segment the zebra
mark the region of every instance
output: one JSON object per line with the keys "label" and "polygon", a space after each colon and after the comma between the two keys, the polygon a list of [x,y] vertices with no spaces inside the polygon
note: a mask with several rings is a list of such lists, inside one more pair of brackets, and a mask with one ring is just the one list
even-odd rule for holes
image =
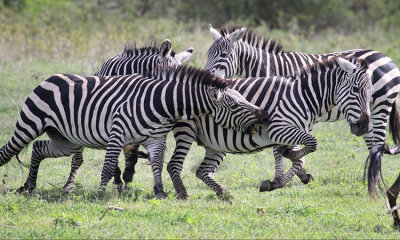
{"label": "zebra", "polygon": [[93,75],[98,76],[103,76],[126,75],[134,73],[139,73],[143,74],[150,73],[155,73],[157,66],[166,67],[177,65],[180,65],[191,57],[194,49],[191,47],[177,55],[172,49],[172,44],[169,39],[165,39],[162,43],[159,49],[153,46],[148,47],[136,48],[135,44],[126,44],[123,52],[106,61],[98,72]]}
{"label": "zebra", "polygon": [[143,145],[148,152],[154,178],[154,190],[156,198],[165,198],[167,194],[163,190],[161,175],[166,136],[178,119],[190,119],[196,116],[212,115],[221,126],[249,133],[256,131],[256,123],[265,124],[267,120],[266,112],[245,100],[237,91],[227,88],[231,84],[230,80],[218,78],[207,71],[199,70],[191,67],[180,66],[158,69],[156,76],[150,75],[146,77],[139,74],[106,77],[92,76],[82,76],[70,74],[57,74],[50,77],[33,90],[24,103],[13,134],[10,140],[0,150],[0,166],[5,164],[32,141],[45,132],[51,140],[38,140],[33,143],[33,147],[29,175],[24,185],[17,190],[21,193],[33,191],[36,187],[36,180],[40,163],[43,159],[61,157],[77,154],[81,155],[85,147],[106,150],[106,154],[98,194],[102,195],[114,172],[120,152],[125,145],[133,143]]}
{"label": "zebra", "polygon": [[[372,130],[363,136],[370,153],[368,158],[370,162],[368,172],[368,190],[373,198],[376,193],[376,184],[379,178],[381,159],[384,152],[394,154],[395,151],[387,151],[385,145],[387,121],[389,117],[399,114],[396,106],[399,102],[397,98],[400,81],[400,71],[394,62],[388,57],[378,51],[363,49],[354,49],[336,53],[318,54],[307,54],[299,52],[290,52],[283,51],[283,47],[275,41],[267,39],[248,30],[244,27],[222,27],[219,32],[209,25],[209,29],[214,41],[208,51],[205,69],[209,69],[218,76],[231,78],[234,74],[245,77],[282,76],[291,76],[304,66],[337,55],[347,58],[351,57],[366,61],[369,67],[367,73],[371,78],[374,90],[371,103]],[[396,144],[400,142],[400,118],[390,117],[389,124],[395,131],[391,131],[393,140]],[[276,161],[276,172],[274,181],[279,179],[283,175],[282,160],[282,155],[274,148],[274,154]],[[343,114],[335,108],[322,117],[320,121],[335,121],[343,119]],[[298,172],[303,183],[307,183],[312,175],[305,175],[304,169]]]}
{"label": "zebra", "polygon": [[[135,73],[146,74],[155,74],[158,67],[167,67],[180,65],[191,57],[194,49],[191,47],[177,55],[172,49],[172,44],[169,39],[165,39],[161,44],[159,49],[152,45],[147,47],[137,48],[135,44],[126,44],[122,53],[115,56],[106,61],[98,72],[93,75],[96,76],[103,76],[126,75]],[[148,154],[138,151],[138,145],[124,146],[124,154],[127,164],[123,177],[125,182],[130,182],[129,176],[135,172],[134,165],[131,163],[136,163],[139,157],[148,158]],[[73,154],[70,173],[66,183],[63,188],[63,192],[70,193],[74,185],[75,174],[83,162],[83,158],[81,153]],[[117,164],[114,176],[114,184],[118,186],[118,190],[122,191],[121,171]]]}
{"label": "zebra", "polygon": [[[282,182],[286,182],[302,168],[303,162],[298,160],[317,149],[318,140],[309,133],[322,116],[336,106],[343,112],[353,134],[360,136],[369,131],[370,125],[370,111],[369,104],[372,91],[372,84],[367,72],[368,66],[365,61],[358,61],[352,58],[352,62],[339,57],[335,57],[306,66],[296,77],[287,77],[275,76],[269,77],[247,78],[234,80],[230,87],[238,91],[249,101],[267,111],[270,117],[269,125],[263,127],[254,135],[249,135],[221,128],[212,117],[197,117],[192,121],[178,121],[173,130],[177,146],[167,167],[175,188],[177,197],[184,200],[188,197],[187,192],[180,177],[184,159],[193,141],[197,141],[198,145],[204,146],[206,151],[205,157],[196,172],[196,176],[204,182],[219,196],[230,194],[226,187],[217,181],[214,176],[216,169],[228,153],[251,153],[271,147],[278,147],[279,153],[293,161],[293,167],[282,177],[281,182],[264,183],[263,187],[272,190],[279,187]],[[305,145],[302,149],[296,151],[284,146]]]}

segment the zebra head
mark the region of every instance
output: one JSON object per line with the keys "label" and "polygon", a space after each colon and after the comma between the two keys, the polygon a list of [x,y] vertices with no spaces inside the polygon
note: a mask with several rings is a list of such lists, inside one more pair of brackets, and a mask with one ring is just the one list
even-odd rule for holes
{"label": "zebra head", "polygon": [[225,128],[231,129],[245,133],[249,134],[253,134],[257,132],[256,124],[267,124],[269,120],[269,116],[267,112],[263,110],[259,107],[247,101],[240,93],[235,90],[229,88],[219,89],[212,86],[209,90],[209,94],[214,106],[215,106],[215,110],[212,114],[216,123]]}
{"label": "zebra head", "polygon": [[370,116],[370,101],[373,90],[372,83],[366,72],[367,68],[366,63],[357,63],[355,64],[345,59],[335,56],[336,61],[340,68],[345,71],[338,88],[336,90],[336,102],[339,106],[339,110],[344,113],[346,119],[350,125],[351,133],[357,136],[360,136],[366,133],[371,129]]}
{"label": "zebra head", "polygon": [[182,52],[178,54],[175,54],[172,50],[172,44],[170,40],[169,39],[165,39],[162,43],[160,47],[159,59],[159,63],[158,63],[160,67],[168,67],[173,66],[180,65],[184,62],[190,58],[193,52],[193,48],[192,47],[187,49],[187,50]]}
{"label": "zebra head", "polygon": [[209,28],[210,32],[214,40],[214,42],[209,49],[207,53],[207,61],[205,67],[206,70],[210,70],[215,75],[222,78],[230,78],[237,72],[238,64],[237,65],[238,58],[236,50],[238,46],[237,42],[242,39],[248,28],[242,27],[227,36],[223,36],[209,24]]}

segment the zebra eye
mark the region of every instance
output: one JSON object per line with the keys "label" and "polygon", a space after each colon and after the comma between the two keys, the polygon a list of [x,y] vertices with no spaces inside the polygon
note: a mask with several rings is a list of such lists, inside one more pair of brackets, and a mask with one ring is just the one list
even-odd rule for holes
{"label": "zebra eye", "polygon": [[228,57],[229,53],[225,52],[224,52],[220,54],[220,57],[224,58]]}
{"label": "zebra eye", "polygon": [[353,92],[358,93],[359,92],[359,88],[357,86],[353,86]]}

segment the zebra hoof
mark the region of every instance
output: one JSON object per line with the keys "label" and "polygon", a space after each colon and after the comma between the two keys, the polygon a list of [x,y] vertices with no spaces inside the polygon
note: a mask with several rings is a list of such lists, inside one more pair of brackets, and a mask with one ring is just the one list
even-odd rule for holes
{"label": "zebra hoof", "polygon": [[24,187],[26,186],[21,186],[23,187],[18,188],[16,192],[18,194],[28,194],[32,193],[33,189],[27,188]]}
{"label": "zebra hoof", "polygon": [[72,193],[73,189],[73,186],[72,185],[68,185],[66,186],[62,189],[62,191],[63,193],[68,194]]}
{"label": "zebra hoof", "polygon": [[181,200],[187,200],[188,196],[188,194],[186,193],[177,193],[176,198],[176,199]]}
{"label": "zebra hoof", "polygon": [[233,202],[231,201],[235,198],[229,193],[231,192],[224,192],[224,193],[218,196],[221,200],[229,202]]}
{"label": "zebra hoof", "polygon": [[260,187],[260,192],[270,191],[274,190],[272,188],[272,184],[270,183],[273,183],[269,180],[264,180],[266,181],[263,181]]}
{"label": "zebra hoof", "polygon": [[124,191],[125,189],[123,183],[119,183],[121,184],[118,184],[117,189],[119,193],[125,192]]}
{"label": "zebra hoof", "polygon": [[310,174],[306,174],[306,177],[300,181],[304,184],[307,184],[314,180],[313,176]]}
{"label": "zebra hoof", "polygon": [[158,200],[164,199],[167,198],[167,194],[164,192],[158,192],[160,193],[156,193],[155,196]]}
{"label": "zebra hoof", "polygon": [[132,188],[126,185],[124,185],[123,191],[131,191],[132,189]]}
{"label": "zebra hoof", "polygon": [[102,198],[105,196],[106,188],[104,186],[100,186],[98,190],[97,191],[97,197],[101,199]]}

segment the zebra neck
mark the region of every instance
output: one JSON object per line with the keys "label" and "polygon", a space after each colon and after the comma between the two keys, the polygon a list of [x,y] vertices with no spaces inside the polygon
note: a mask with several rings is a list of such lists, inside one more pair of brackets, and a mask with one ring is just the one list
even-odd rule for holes
{"label": "zebra neck", "polygon": [[[336,102],[335,97],[337,85],[337,77],[334,77],[335,71],[330,71],[323,73],[317,71],[313,71],[312,73],[305,74],[300,77],[299,91],[301,92],[301,97],[311,114],[320,117],[328,112],[335,107]],[[325,77],[329,75],[327,74],[332,74],[331,77]]]}
{"label": "zebra neck", "polygon": [[157,73],[158,55],[153,53],[141,53],[134,55],[118,55],[113,58],[109,59],[102,67],[100,71],[93,75],[100,76],[105,76],[124,75],[138,73],[144,75],[148,75],[150,74],[156,77]]}
{"label": "zebra neck", "polygon": [[255,47],[245,42],[240,41],[236,49],[237,59],[237,69],[235,75],[243,77],[262,77],[268,75],[267,68],[266,64],[268,55],[266,51],[260,48]]}
{"label": "zebra neck", "polygon": [[181,90],[175,91],[169,96],[171,97],[173,96],[174,101],[172,101],[174,107],[168,107],[169,109],[173,109],[173,116],[177,119],[187,120],[192,119],[199,116],[204,116],[209,115],[213,113],[215,108],[209,96],[208,91],[206,86],[196,83],[181,82],[177,85],[183,84]]}

